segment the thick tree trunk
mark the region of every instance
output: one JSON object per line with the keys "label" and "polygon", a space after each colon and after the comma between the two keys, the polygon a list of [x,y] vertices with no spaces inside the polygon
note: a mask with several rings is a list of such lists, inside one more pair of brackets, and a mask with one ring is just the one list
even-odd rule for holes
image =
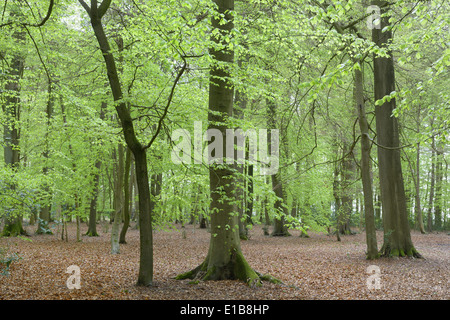
{"label": "thick tree trunk", "polygon": [[369,128],[366,116],[365,106],[363,92],[363,71],[355,69],[355,99],[359,122],[359,125],[361,133],[361,174],[364,197],[364,205],[365,227],[367,251],[366,259],[374,259],[378,257],[378,253],[377,244],[373,200],[372,179],[371,162],[370,155],[371,143],[369,137]]}
{"label": "thick tree trunk", "polygon": [[[210,49],[210,53],[221,65],[226,64],[227,66],[220,68],[215,64],[211,66],[209,93],[209,129],[219,130],[223,138],[222,149],[222,164],[216,163],[210,164],[209,168],[211,203],[211,234],[209,251],[203,263],[193,270],[178,276],[177,279],[196,278],[204,280],[216,280],[235,279],[244,281],[252,285],[260,283],[258,274],[248,265],[241,251],[239,233],[239,219],[236,205],[229,199],[234,199],[235,190],[232,182],[234,178],[234,165],[225,161],[226,149],[226,119],[232,116],[234,89],[229,81],[230,73],[227,67],[233,63],[234,52],[226,47],[222,50]],[[234,0],[215,0],[219,13],[223,15],[226,23],[222,24],[218,19],[212,17],[212,25],[223,37],[229,37],[233,26],[233,20]],[[218,39],[213,36],[212,40],[223,45],[227,43],[222,39]],[[220,150],[215,150],[216,156]]]}
{"label": "thick tree trunk", "polygon": [[[385,256],[402,256],[406,255],[419,257],[420,255],[414,247],[411,239],[406,208],[406,202],[401,163],[399,144],[400,146],[397,118],[391,115],[396,106],[395,98],[376,107],[375,113],[376,117],[376,123],[381,199],[383,211],[384,239],[384,243],[380,253]],[[395,78],[393,57],[391,52],[389,52],[390,57],[374,57],[374,78],[375,100],[381,99],[395,90]],[[388,25],[388,21],[389,17],[381,17],[381,29],[372,29],[372,39],[375,44],[380,47],[387,47],[392,40],[392,34],[390,30],[384,30]],[[373,1],[372,4],[377,5],[381,8],[386,5],[386,1]]]}

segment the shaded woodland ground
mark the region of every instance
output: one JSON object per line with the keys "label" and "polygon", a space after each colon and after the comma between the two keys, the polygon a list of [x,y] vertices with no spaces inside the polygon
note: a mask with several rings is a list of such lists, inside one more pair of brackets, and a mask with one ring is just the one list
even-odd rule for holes
{"label": "shaded woodland ground", "polygon": [[[26,226],[31,242],[20,238],[0,238],[0,248],[7,248],[10,254],[15,253],[22,258],[10,264],[9,276],[0,276],[0,299],[10,300],[21,299],[90,299],[117,299],[199,300],[203,299],[252,300],[256,299],[275,300],[389,299],[449,300],[450,296],[450,236],[444,233],[421,234],[412,230],[413,244],[426,259],[398,258],[383,258],[372,261],[366,260],[364,254],[366,248],[364,232],[341,237],[342,241],[337,243],[335,236],[311,233],[310,238],[300,238],[297,231],[291,230],[292,236],[283,238],[264,236],[260,226],[256,226],[250,232],[250,240],[241,242],[243,253],[252,267],[261,273],[268,273],[284,282],[280,285],[264,282],[262,287],[251,288],[239,281],[210,281],[193,284],[186,280],[173,280],[175,276],[196,266],[204,259],[208,249],[210,235],[206,230],[190,225],[186,226],[186,239],[183,238],[180,224],[168,231],[158,230],[154,232],[154,256],[155,262],[154,287],[139,287],[135,286],[139,257],[139,232],[131,228],[127,235],[127,244],[121,244],[121,254],[110,255],[110,233],[105,233],[105,228],[99,226],[100,237],[83,237],[81,242],[76,242],[76,224],[69,224],[69,242],[62,241],[58,232],[51,235],[34,235],[35,226]],[[79,265],[81,272],[81,289],[69,290],[65,284],[70,275],[65,270],[71,265]],[[368,289],[366,282],[369,275],[366,270],[371,264],[380,267],[381,289]],[[378,241],[382,243],[382,231],[377,232]],[[81,231],[86,232],[87,228],[83,223]]]}

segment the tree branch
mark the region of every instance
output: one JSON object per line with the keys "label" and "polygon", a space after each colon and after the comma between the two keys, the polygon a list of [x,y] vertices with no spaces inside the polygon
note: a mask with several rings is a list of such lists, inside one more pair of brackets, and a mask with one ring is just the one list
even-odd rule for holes
{"label": "tree branch", "polygon": [[171,89],[165,109],[163,114],[160,118],[158,122],[158,126],[157,129],[149,143],[145,146],[144,145],[144,149],[151,147],[151,146],[155,140],[159,133],[161,129],[163,121],[166,116],[174,94],[175,88],[184,72],[186,70],[187,64],[185,59],[183,56],[184,63],[182,67],[178,73],[176,78]]}
{"label": "tree branch", "polygon": [[91,9],[86,3],[84,0],[78,0],[79,2],[83,7],[90,16]]}
{"label": "tree branch", "polygon": [[[50,0],[50,1],[46,16],[45,16],[41,22],[36,24],[26,23],[19,23],[19,25],[26,27],[26,26],[35,27],[40,27],[44,25],[47,22],[51,15],[53,10],[54,4],[54,0]],[[10,25],[14,24],[14,21],[10,21],[2,24],[0,24],[0,28]],[[6,9],[6,2],[5,5],[2,15],[2,20]]]}
{"label": "tree branch", "polygon": [[36,27],[40,27],[44,25],[47,22],[51,15],[53,10],[54,4],[54,0],[50,0],[50,3],[47,12],[46,16],[43,19],[39,24],[28,24],[28,26]]}
{"label": "tree branch", "polygon": [[112,0],[103,0],[99,7],[98,6],[98,11],[97,11],[99,18],[102,18],[110,6]]}

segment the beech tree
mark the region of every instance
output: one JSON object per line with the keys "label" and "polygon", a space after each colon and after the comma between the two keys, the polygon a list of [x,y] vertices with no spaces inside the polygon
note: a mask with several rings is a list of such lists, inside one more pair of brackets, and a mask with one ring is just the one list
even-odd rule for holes
{"label": "beech tree", "polygon": [[[421,257],[414,247],[411,238],[406,208],[406,200],[400,155],[400,139],[398,125],[398,119],[392,116],[393,111],[396,107],[396,98],[385,99],[395,91],[395,73],[392,53],[389,49],[389,44],[392,40],[392,32],[389,27],[389,16],[383,14],[380,24],[380,28],[372,28],[372,40],[378,47],[387,49],[387,56],[374,56],[374,93],[376,101],[383,101],[375,108],[380,184],[381,200],[383,211],[384,241],[380,254],[387,256],[410,256]],[[371,3],[381,8],[385,8],[387,4],[385,1],[375,1]]]}
{"label": "beech tree", "polygon": [[211,214],[211,230],[210,247],[204,262],[194,269],[176,277],[179,279],[194,278],[198,277],[203,280],[238,279],[253,284],[259,281],[259,276],[247,263],[241,251],[239,232],[239,219],[237,207],[233,200],[234,190],[233,182],[234,176],[234,167],[230,164],[225,163],[226,145],[226,139],[227,119],[232,117],[233,113],[234,91],[231,79],[230,66],[234,60],[234,51],[228,44],[233,30],[234,0],[215,0],[217,13],[212,16],[212,26],[217,32],[213,32],[212,40],[215,46],[210,48],[210,53],[214,59],[210,72],[208,129],[216,130],[223,138],[221,145],[222,150],[215,150],[219,155],[219,163],[213,163],[209,165],[210,192],[211,198],[210,208]]}
{"label": "beech tree", "polygon": [[[380,28],[369,28],[366,23],[371,14],[369,2],[326,0],[237,1],[227,0],[144,0],[14,1],[0,0],[0,122],[3,132],[0,174],[0,212],[4,236],[14,236],[34,227],[40,214],[38,232],[61,231],[61,239],[69,242],[71,223],[77,228],[76,240],[81,242],[85,219],[90,219],[86,236],[100,236],[89,241],[102,241],[107,236],[112,255],[128,250],[127,230],[139,228],[140,248],[138,284],[147,286],[153,283],[153,229],[180,228],[182,236],[189,238],[185,224],[199,224],[202,232],[210,232],[208,252],[198,266],[176,277],[180,279],[239,279],[256,286],[266,278],[247,263],[242,239],[251,239],[253,226],[263,225],[263,234],[283,243],[279,237],[297,233],[302,238],[311,233],[335,234],[341,240],[364,231],[367,246],[366,259],[382,256],[420,256],[411,240],[411,228],[431,232],[449,228],[448,146],[449,120],[448,68],[450,61],[447,2],[436,0],[410,2],[406,0],[372,2],[382,15]],[[228,139],[227,129],[280,130],[279,170],[273,175],[262,175],[263,161],[249,163],[250,144],[244,145],[245,163],[228,163],[226,146],[237,145]],[[189,133],[193,123],[206,122],[199,135],[202,141],[186,141],[187,149],[202,152],[209,141],[210,163],[193,161],[191,153],[181,165],[170,160],[175,143],[170,137],[177,128]],[[384,233],[382,249],[378,252],[375,225]],[[258,137],[271,149],[271,135]],[[106,234],[97,230],[100,219]],[[214,134],[205,138],[203,128]]]}
{"label": "beech tree", "polygon": [[[90,6],[82,0],[78,0],[88,14],[90,19],[91,26],[97,40],[105,62],[109,84],[115,104],[115,108],[122,127],[125,141],[128,147],[133,153],[134,158],[139,198],[139,219],[140,241],[140,257],[139,272],[137,284],[147,286],[152,284],[153,278],[153,243],[152,230],[151,207],[149,180],[146,151],[152,144],[159,133],[162,124],[160,119],[157,130],[148,144],[144,145],[138,139],[128,105],[123,100],[124,96],[116,65],[116,62],[107,37],[102,24],[102,19],[109,8],[111,4],[111,0],[105,0],[100,4],[95,0],[91,0]],[[166,113],[170,104],[174,91],[176,85],[184,72],[186,68],[186,62],[178,73],[167,104]]]}
{"label": "beech tree", "polygon": [[[19,164],[19,135],[20,95],[20,79],[22,79],[24,67],[25,58],[21,52],[8,53],[12,56],[10,62],[10,66],[7,72],[8,76],[5,87],[6,97],[2,104],[2,108],[6,118],[5,120],[3,138],[5,143],[3,148],[4,150],[4,159],[5,165],[9,167],[13,173],[18,169]],[[16,212],[13,208],[8,208],[7,219],[1,235],[8,236],[14,236],[26,233],[22,226],[22,216]],[[22,46],[25,39],[25,34],[24,30],[17,29],[13,31],[12,37],[19,48]],[[14,190],[14,182],[8,187]],[[13,19],[17,15],[12,12]]]}

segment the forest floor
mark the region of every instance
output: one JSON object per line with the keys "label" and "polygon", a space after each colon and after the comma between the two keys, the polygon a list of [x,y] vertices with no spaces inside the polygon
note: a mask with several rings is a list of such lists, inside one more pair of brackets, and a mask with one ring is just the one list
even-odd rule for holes
{"label": "forest floor", "polygon": [[[103,226],[98,225],[99,237],[82,236],[82,242],[76,242],[75,225],[69,224],[69,242],[61,241],[61,234],[56,232],[52,235],[34,235],[35,226],[26,226],[31,241],[19,238],[0,238],[0,248],[7,249],[10,254],[15,253],[21,258],[11,264],[8,277],[0,275],[0,300],[33,299],[37,300],[74,299],[118,299],[199,300],[203,299],[250,300],[262,299],[267,300],[331,300],[335,299],[350,300],[356,299],[409,300],[450,300],[450,236],[444,233],[421,234],[412,230],[412,241],[424,259],[402,258],[382,258],[372,261],[365,260],[365,233],[340,237],[343,241],[337,242],[336,237],[312,232],[309,238],[300,238],[297,231],[291,231],[292,236],[283,238],[264,236],[260,226],[255,226],[250,232],[250,239],[242,242],[242,250],[249,264],[258,272],[271,275],[281,280],[283,284],[272,284],[265,281],[261,287],[251,288],[239,281],[209,281],[192,284],[187,280],[173,280],[175,276],[195,267],[203,261],[208,250],[210,234],[204,229],[195,228],[191,225],[186,225],[186,239],[182,237],[180,224],[168,230],[154,231],[154,285],[150,287],[139,287],[135,285],[137,279],[139,255],[139,231],[130,228],[127,234],[127,244],[121,244],[121,254],[110,255],[110,233],[104,233]],[[80,266],[81,289],[69,290],[66,284],[70,274],[65,272],[70,265]],[[371,264],[379,267],[380,289],[369,289],[367,279],[372,276],[366,271]],[[377,238],[381,247],[382,233],[377,232]],[[87,233],[86,225],[82,223],[82,232]]]}

